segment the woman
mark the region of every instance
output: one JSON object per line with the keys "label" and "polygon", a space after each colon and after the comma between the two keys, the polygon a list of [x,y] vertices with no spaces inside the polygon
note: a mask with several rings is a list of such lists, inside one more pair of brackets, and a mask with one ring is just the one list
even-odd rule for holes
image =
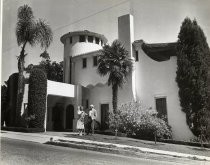
{"label": "woman", "polygon": [[84,118],[86,114],[84,111],[82,106],[78,106],[78,115],[79,117],[77,123],[77,130],[79,131],[79,135],[82,136],[82,133],[84,129]]}

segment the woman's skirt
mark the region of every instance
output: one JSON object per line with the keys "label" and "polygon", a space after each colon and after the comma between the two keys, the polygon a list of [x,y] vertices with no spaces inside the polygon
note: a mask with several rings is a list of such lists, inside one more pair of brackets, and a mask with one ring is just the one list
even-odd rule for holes
{"label": "woman's skirt", "polygon": [[78,120],[77,123],[77,129],[84,129],[84,122],[80,120]]}

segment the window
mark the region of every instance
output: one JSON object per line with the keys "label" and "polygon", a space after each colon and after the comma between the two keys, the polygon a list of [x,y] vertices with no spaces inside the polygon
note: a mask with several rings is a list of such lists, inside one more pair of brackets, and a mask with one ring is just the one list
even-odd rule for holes
{"label": "window", "polygon": [[98,61],[97,56],[93,56],[93,66],[97,66]]}
{"label": "window", "polygon": [[80,35],[79,38],[79,42],[85,42],[85,36],[84,35]]}
{"label": "window", "polygon": [[103,46],[103,41],[101,39],[101,46]]}
{"label": "window", "polygon": [[86,68],[87,66],[87,59],[85,58],[83,58],[83,68]]}
{"label": "window", "polygon": [[167,108],[166,101],[166,97],[161,97],[163,98],[158,98],[154,99],[156,100],[156,109],[158,113],[157,115],[158,117],[162,117],[166,118],[167,121]]}
{"label": "window", "polygon": [[93,36],[88,36],[88,42],[93,43]]}
{"label": "window", "polygon": [[135,61],[139,61],[138,51],[136,51],[135,56]]}
{"label": "window", "polygon": [[70,37],[70,45],[72,42],[72,37]]}
{"label": "window", "polygon": [[95,43],[98,44],[99,44],[99,38],[96,37],[95,39]]}

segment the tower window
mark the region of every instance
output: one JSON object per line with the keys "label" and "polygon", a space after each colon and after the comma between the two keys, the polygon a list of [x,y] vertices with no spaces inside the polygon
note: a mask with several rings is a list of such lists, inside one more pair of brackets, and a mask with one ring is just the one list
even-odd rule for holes
{"label": "tower window", "polygon": [[98,44],[99,44],[99,38],[96,37],[95,39],[95,43]]}
{"label": "tower window", "polygon": [[79,38],[79,42],[85,42],[85,36],[84,35],[80,35]]}
{"label": "tower window", "polygon": [[87,58],[83,58],[83,68],[86,68],[87,66]]}
{"label": "tower window", "polygon": [[135,61],[139,61],[138,51],[136,51],[135,54]]}
{"label": "tower window", "polygon": [[97,61],[98,63],[97,59],[97,56],[93,56],[93,66],[97,66]]}
{"label": "tower window", "polygon": [[88,42],[93,43],[93,36],[88,36]]}
{"label": "tower window", "polygon": [[72,42],[72,37],[70,37],[70,45]]}

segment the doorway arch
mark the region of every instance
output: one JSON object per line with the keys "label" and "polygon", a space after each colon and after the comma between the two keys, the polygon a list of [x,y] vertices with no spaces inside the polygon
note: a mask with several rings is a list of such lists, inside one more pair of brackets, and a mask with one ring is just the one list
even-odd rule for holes
{"label": "doorway arch", "polygon": [[73,130],[73,126],[74,112],[74,106],[70,104],[70,105],[67,106],[66,111],[66,129],[71,130]]}

